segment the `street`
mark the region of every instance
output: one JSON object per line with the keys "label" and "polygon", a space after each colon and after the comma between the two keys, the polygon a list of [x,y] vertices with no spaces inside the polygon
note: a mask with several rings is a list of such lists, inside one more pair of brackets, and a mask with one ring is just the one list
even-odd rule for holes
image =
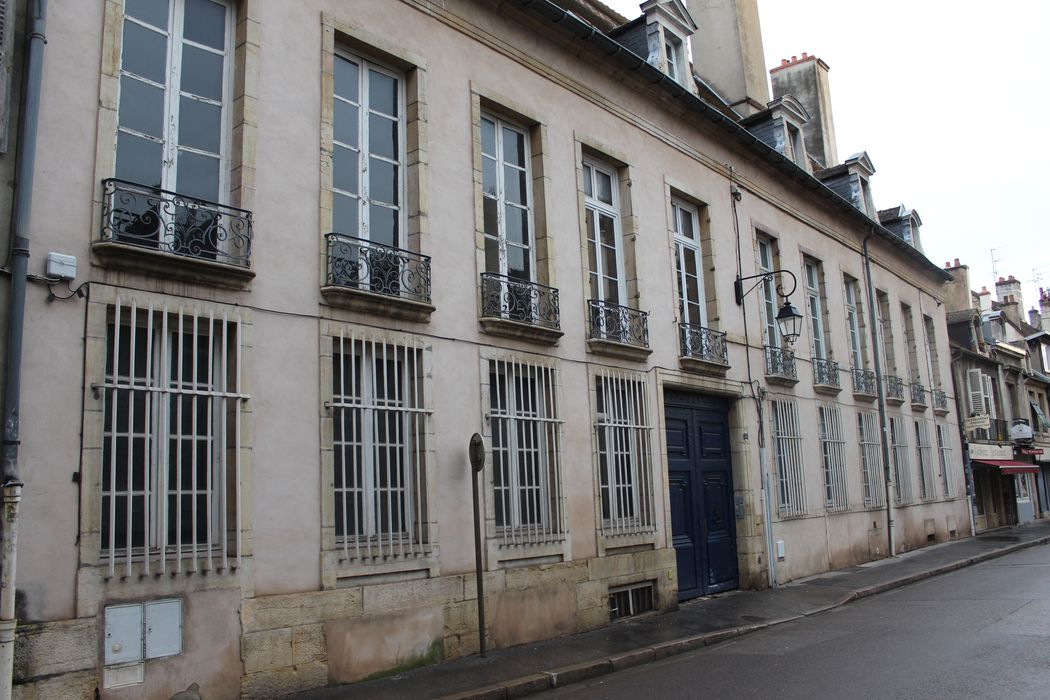
{"label": "street", "polygon": [[561,698],[683,698],[706,697],[739,698],[1050,698],[1050,545],[1042,545],[885,593],[830,611],[697,651],[546,693]]}

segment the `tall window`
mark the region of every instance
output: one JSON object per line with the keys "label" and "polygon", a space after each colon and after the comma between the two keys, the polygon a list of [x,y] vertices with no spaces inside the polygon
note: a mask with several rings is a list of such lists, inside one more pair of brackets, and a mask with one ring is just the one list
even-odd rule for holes
{"label": "tall window", "polygon": [[847,330],[849,338],[852,367],[856,369],[867,369],[863,351],[864,341],[861,330],[860,313],[859,285],[856,279],[845,275],[844,280],[844,287]]}
{"label": "tall window", "polygon": [[914,421],[915,428],[917,451],[919,461],[921,482],[920,487],[920,498],[924,500],[933,499],[937,497],[933,448],[930,443],[926,421]]}
{"label": "tall window", "polygon": [[231,559],[240,559],[240,420],[246,395],[240,392],[239,348],[240,319],[215,314],[122,304],[118,297],[107,324],[103,420],[101,516],[101,550],[113,574],[119,561],[130,574],[133,560],[142,562],[143,573],[226,569]]}
{"label": "tall window", "polygon": [[602,526],[604,535],[633,534],[652,530],[654,526],[652,469],[650,460],[651,448],[651,430],[645,379],[639,375],[609,371],[595,379],[597,419],[595,429],[598,463]]}
{"label": "tall window", "polygon": [[664,45],[667,65],[667,73],[670,78],[682,83],[683,71],[681,67],[681,43],[668,35],[665,39]]}
{"label": "tall window", "polygon": [[613,304],[623,304],[626,297],[623,276],[623,253],[620,227],[619,196],[615,169],[585,158],[583,166],[585,204],[585,223],[587,231],[589,269],[590,298]]}
{"label": "tall window", "polygon": [[894,471],[894,478],[896,489],[896,501],[898,505],[911,503],[914,499],[912,485],[908,450],[906,418],[899,416],[890,418],[891,447]]}
{"label": "tall window", "polygon": [[[775,284],[771,278],[767,277],[761,281],[761,294],[762,316],[764,327],[764,339],[765,345],[779,348],[781,344],[776,319],[777,310]],[[774,272],[775,258],[774,243],[771,239],[760,237],[757,243],[759,273],[765,274]]]}
{"label": "tall window", "polygon": [[804,515],[806,511],[805,486],[804,482],[802,440],[797,404],[792,401],[775,401],[771,401],[774,452],[777,475],[777,488],[778,506],[781,517],[795,517]]}
{"label": "tall window", "polygon": [[931,316],[923,315],[923,326],[927,357],[932,388],[937,389],[941,389],[941,380],[939,356],[936,338],[936,327]]}
{"label": "tall window", "polygon": [[334,231],[389,246],[402,247],[404,184],[404,91],[402,75],[349,53],[339,51],[334,58],[332,213]]}
{"label": "tall window", "polygon": [[884,482],[882,476],[882,453],[879,429],[878,417],[875,412],[862,412],[857,413],[858,434],[860,443],[860,450],[865,506],[874,507],[885,505],[885,497]]}
{"label": "tall window", "polygon": [[701,327],[706,326],[706,300],[703,281],[703,268],[699,224],[699,210],[694,206],[682,200],[671,199],[675,240],[676,262],[681,319],[683,323]]}
{"label": "tall window", "polygon": [[825,335],[825,328],[821,285],[822,285],[820,263],[806,258],[804,265],[805,283],[810,322],[813,357],[817,359],[827,359],[828,351]]}
{"label": "tall window", "polygon": [[914,325],[914,321],[912,311],[910,306],[906,304],[901,304],[901,312],[907,350],[908,382],[919,382],[921,378],[918,360],[918,353]]}
{"label": "tall window", "polygon": [[888,296],[885,292],[876,291],[877,334],[883,357],[886,374],[895,375],[897,371],[893,341],[893,337]]}
{"label": "tall window", "polygon": [[526,281],[534,281],[535,254],[533,240],[533,218],[529,140],[525,130],[493,115],[483,114],[481,118],[483,209],[486,271]]}
{"label": "tall window", "polygon": [[386,560],[423,555],[429,550],[427,487],[425,466],[427,409],[424,394],[422,349],[409,344],[382,343],[374,339],[341,335],[333,340],[332,402],[333,486],[335,539],[348,560]]}
{"label": "tall window", "polygon": [[943,493],[946,498],[955,497],[954,468],[951,447],[951,438],[948,426],[941,424],[936,424],[936,432],[939,462],[942,480]]}
{"label": "tall window", "polygon": [[514,359],[497,359],[489,362],[489,400],[491,431],[493,497],[497,534],[504,544],[530,544],[556,541],[563,537],[562,497],[560,472],[561,424],[557,387],[558,371],[548,366],[527,364]]}
{"label": "tall window", "polygon": [[232,50],[232,9],[222,0],[157,0],[153,2],[126,2],[124,12],[116,154],[116,177],[146,186],[178,191],[182,195],[219,203],[227,197],[229,136],[228,115],[231,82],[230,57]]}
{"label": "tall window", "polygon": [[825,492],[825,506],[830,511],[848,508],[845,462],[845,441],[842,433],[839,407],[829,403],[823,403],[818,407]]}

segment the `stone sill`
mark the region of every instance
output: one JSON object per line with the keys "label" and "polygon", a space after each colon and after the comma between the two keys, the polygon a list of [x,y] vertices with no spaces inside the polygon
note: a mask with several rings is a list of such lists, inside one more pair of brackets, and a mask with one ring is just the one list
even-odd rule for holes
{"label": "stone sill", "polygon": [[174,254],[140,246],[107,241],[92,242],[91,250],[105,266],[142,273],[147,275],[237,290],[245,290],[256,275],[251,268]]}
{"label": "stone sill", "polygon": [[321,286],[320,291],[326,302],[331,306],[381,316],[411,321],[428,322],[435,308],[432,304],[411,299],[379,294],[366,290],[336,285]]}
{"label": "stone sill", "polygon": [[885,400],[887,404],[896,406],[900,406],[904,403],[904,399],[895,397],[886,396]]}
{"label": "stone sill", "polygon": [[766,381],[771,384],[775,384],[787,386],[793,386],[797,384],[799,380],[798,380],[797,376],[793,376],[776,374],[766,374]]}
{"label": "stone sill", "polygon": [[854,390],[853,395],[855,400],[862,401],[866,401],[871,402],[877,400],[877,394],[868,393]]}
{"label": "stone sill", "polygon": [[836,395],[840,393],[842,389],[840,385],[835,385],[820,383],[814,383],[813,387],[816,392],[829,395]]}
{"label": "stone sill", "polygon": [[652,353],[652,349],[648,347],[633,345],[605,339],[595,338],[586,340],[589,351],[597,354],[601,354],[628,360],[644,361]]}
{"label": "stone sill", "polygon": [[730,368],[730,365],[719,362],[692,356],[680,356],[679,360],[680,366],[684,370],[694,372],[701,374],[724,377]]}
{"label": "stone sill", "polygon": [[496,317],[481,317],[479,321],[482,331],[488,334],[526,340],[549,345],[556,345],[564,333],[559,329],[553,329],[522,322]]}
{"label": "stone sill", "polygon": [[928,404],[923,403],[911,402],[911,409],[914,411],[920,411],[920,412],[924,411],[928,408]]}
{"label": "stone sill", "polygon": [[934,408],[933,411],[935,415],[940,416],[947,416],[950,412],[950,408]]}

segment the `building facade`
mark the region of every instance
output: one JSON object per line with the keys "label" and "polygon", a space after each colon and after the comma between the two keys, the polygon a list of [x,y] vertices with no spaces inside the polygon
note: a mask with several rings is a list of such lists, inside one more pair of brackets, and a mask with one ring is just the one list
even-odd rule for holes
{"label": "building facade", "polygon": [[[77,258],[70,284],[88,295],[50,302],[39,288],[27,300],[21,459],[25,484],[19,537],[16,693],[28,697],[165,697],[196,682],[206,697],[268,697],[473,653],[479,649],[467,440],[478,432],[487,446],[481,488],[485,601],[491,645],[503,647],[600,627],[619,617],[738,587],[758,588],[849,565],[970,533],[942,288],[949,275],[881,221],[866,183],[875,170],[865,153],[837,164],[829,107],[767,92],[755,2],[646,2],[635,22],[591,1],[477,1],[51,0],[33,222],[33,260],[54,252]],[[734,49],[705,82],[700,58],[705,28],[734,31]],[[804,312],[800,338],[788,343],[775,318],[786,299]],[[812,137],[822,143],[819,160],[806,154]],[[826,65],[815,72],[826,101]]]}

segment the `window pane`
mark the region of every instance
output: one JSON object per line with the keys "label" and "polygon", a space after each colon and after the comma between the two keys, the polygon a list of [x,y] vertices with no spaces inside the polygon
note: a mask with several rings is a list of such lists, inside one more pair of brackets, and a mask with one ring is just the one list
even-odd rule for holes
{"label": "window pane", "polygon": [[359,143],[358,107],[337,99],[334,103],[334,137],[335,141],[357,148]]}
{"label": "window pane", "polygon": [[507,274],[512,277],[527,280],[531,280],[529,270],[528,251],[517,246],[507,245],[507,263],[508,267]]}
{"label": "window pane", "polygon": [[181,76],[181,89],[186,92],[213,100],[221,100],[222,96],[223,70],[223,56],[192,46],[186,45],[183,48]]}
{"label": "window pane", "polygon": [[144,77],[161,84],[166,84],[166,67],[167,39],[164,35],[130,22],[125,22],[122,47],[122,69]]}
{"label": "window pane", "polygon": [[369,149],[370,153],[395,160],[399,160],[398,149],[398,121],[374,114],[369,115]]}
{"label": "window pane", "polygon": [[612,181],[610,176],[606,173],[599,171],[594,171],[597,198],[601,201],[608,204],[612,205]]}
{"label": "window pane", "polygon": [[490,120],[483,118],[481,122],[482,153],[494,157],[496,156],[495,131],[495,124]]}
{"label": "window pane", "polygon": [[483,197],[484,232],[488,235],[493,236],[498,236],[498,205],[496,200],[488,197]]}
{"label": "window pane", "polygon": [[610,248],[602,245],[602,257],[603,273],[610,278],[616,278],[618,275],[617,257],[615,248]]}
{"label": "window pane", "polygon": [[122,76],[120,80],[120,96],[119,119],[120,125],[159,138],[163,138],[164,110],[164,90],[127,76]]}
{"label": "window pane", "polygon": [[506,227],[506,235],[508,241],[528,247],[530,244],[530,239],[528,227],[528,211],[510,205],[506,205],[505,209]]}
{"label": "window pane", "polygon": [[525,165],[524,147],[524,135],[518,132],[505,128],[502,130],[503,140],[503,145],[504,161],[522,167]]}
{"label": "window pane", "polygon": [[178,165],[177,190],[184,195],[212,201],[218,201],[219,158],[181,151],[178,156]]}
{"label": "window pane", "polygon": [[591,197],[593,192],[592,185],[593,169],[589,166],[585,165],[583,169],[584,175],[584,192],[586,197]]}
{"label": "window pane", "polygon": [[504,181],[505,197],[506,201],[515,203],[527,206],[526,173],[510,166],[504,166]]}
{"label": "window pane", "polygon": [[117,140],[116,177],[147,186],[159,187],[161,183],[162,144],[120,132]]}
{"label": "window pane", "polygon": [[225,50],[225,24],[226,14],[225,7],[210,0],[186,0],[184,36],[188,40],[211,47],[217,50]]}
{"label": "window pane", "polygon": [[398,177],[397,166],[374,158],[369,158],[369,198],[373,201],[377,201],[395,205],[399,204],[398,189]]}
{"label": "window pane", "polygon": [[333,154],[333,184],[335,188],[351,194],[359,194],[359,170],[358,153],[346,148],[336,145]]}
{"label": "window pane", "polygon": [[397,81],[391,77],[373,70],[369,72],[369,108],[395,117],[398,113]]}
{"label": "window pane", "polygon": [[499,248],[498,239],[487,236],[485,238],[485,250],[486,272],[500,273],[499,254]]}
{"label": "window pane", "polygon": [[148,23],[162,29],[167,29],[169,12],[169,0],[125,0],[125,14]]}
{"label": "window pane", "polygon": [[215,153],[219,153],[221,128],[221,109],[218,105],[202,102],[183,96],[180,100],[179,115],[179,145]]}
{"label": "window pane", "polygon": [[690,239],[695,239],[695,234],[693,216],[690,210],[679,208],[680,222],[680,229],[679,234],[683,237]]}
{"label": "window pane", "polygon": [[336,95],[356,103],[359,103],[359,69],[356,63],[336,55],[334,65],[334,91]]}
{"label": "window pane", "polygon": [[385,245],[398,246],[398,227],[397,223],[398,215],[398,210],[384,207],[372,203],[369,207],[369,240]]}
{"label": "window pane", "polygon": [[498,166],[496,161],[487,157],[483,157],[483,187],[486,194],[492,197],[498,197]]}
{"label": "window pane", "polygon": [[359,217],[358,213],[359,205],[358,200],[338,193],[333,193],[333,231],[359,237]]}
{"label": "window pane", "polygon": [[605,247],[616,248],[615,226],[613,218],[604,214],[600,214],[598,219],[599,225],[601,242]]}

